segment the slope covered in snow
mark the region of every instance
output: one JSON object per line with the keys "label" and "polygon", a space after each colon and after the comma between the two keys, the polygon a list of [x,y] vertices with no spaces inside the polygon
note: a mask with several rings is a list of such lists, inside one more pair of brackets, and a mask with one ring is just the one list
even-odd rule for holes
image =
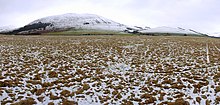
{"label": "slope covered in snow", "polygon": [[210,33],[207,35],[215,37],[220,37],[220,32],[216,32],[214,33]]}
{"label": "slope covered in snow", "polygon": [[40,32],[38,33],[45,32],[57,31],[74,30],[82,29],[95,30],[99,30],[118,31],[122,31],[126,30],[127,27],[124,25],[113,21],[103,17],[97,15],[91,14],[80,14],[68,13],[70,14],[66,14],[51,16],[47,17],[36,20],[23,27],[19,29],[14,31],[13,33],[31,33]]}
{"label": "slope covered in snow", "polygon": [[200,33],[193,30],[190,30],[189,28],[189,30],[178,27],[178,28],[167,27],[163,26],[163,27],[152,28],[145,30],[140,31],[140,33],[147,34],[152,34],[156,33],[163,34],[176,34],[191,35],[204,35]]}
{"label": "slope covered in snow", "polygon": [[[53,34],[74,34],[79,32],[79,34],[85,33],[86,34],[90,34],[94,32],[97,33],[106,34],[102,32],[107,32],[107,33],[108,34],[112,34],[108,32],[123,32],[136,34],[157,35],[157,34],[162,35],[197,35],[201,36],[205,34],[197,32],[193,30],[180,28],[162,27],[153,28],[145,27],[146,28],[135,26],[127,26],[108,19],[97,15],[91,14],[83,14],[67,13],[69,14],[64,14],[60,15],[50,16],[39,19],[36,20],[22,27],[9,32],[6,34],[40,34],[44,33]],[[62,32],[60,33],[57,32]]]}
{"label": "slope covered in snow", "polygon": [[43,23],[49,23],[53,24],[53,27],[56,28],[80,28],[91,29],[95,29],[118,30],[122,30],[126,27],[125,26],[121,24],[105,18],[97,15],[91,14],[78,14],[68,13],[70,14],[66,14],[53,16],[48,17],[39,19],[35,21],[30,23],[31,24],[42,22]]}
{"label": "slope covered in snow", "polygon": [[13,26],[3,26],[1,27],[0,28],[0,32],[7,32],[12,30],[16,28]]}

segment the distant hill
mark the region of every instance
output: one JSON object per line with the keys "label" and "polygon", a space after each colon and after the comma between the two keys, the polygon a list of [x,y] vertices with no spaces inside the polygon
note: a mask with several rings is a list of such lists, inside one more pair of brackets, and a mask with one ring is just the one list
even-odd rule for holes
{"label": "distant hill", "polygon": [[109,31],[124,32],[128,28],[127,26],[113,21],[103,17],[97,15],[91,14],[80,14],[68,13],[70,14],[65,14],[61,15],[51,16],[39,19],[32,22],[25,26],[15,30],[14,30],[8,33],[11,34],[38,34],[52,32],[57,32],[73,30],[84,30]]}
{"label": "distant hill", "polygon": [[213,33],[208,33],[209,36],[216,37],[220,37],[220,32],[217,32]]}
{"label": "distant hill", "polygon": [[12,30],[4,30],[4,31],[0,29],[0,33],[9,34],[38,34],[56,34],[60,35],[67,34],[73,35],[74,34],[81,34],[85,35],[96,34],[106,34],[104,35],[112,34],[125,33],[129,33],[143,35],[182,35],[186,36],[190,35],[203,36],[208,36],[190,29],[185,29],[178,27],[179,28],[165,27],[159,27],[155,28],[145,27],[145,28],[137,26],[128,26],[97,15],[93,14],[81,14],[69,13],[67,14],[66,14],[51,16],[38,19],[22,27]]}
{"label": "distant hill", "polygon": [[178,27],[179,28],[175,28],[163,26],[163,27],[152,28],[145,30],[141,30],[140,32],[141,34],[150,35],[169,35],[167,36],[172,35],[176,35],[191,36],[195,36],[193,35],[200,36],[208,36],[199,32],[194,31],[194,30],[189,29],[185,29]]}
{"label": "distant hill", "polygon": [[11,31],[15,29],[15,26],[4,26],[0,27],[0,32],[3,32],[1,33],[6,32],[7,32]]}

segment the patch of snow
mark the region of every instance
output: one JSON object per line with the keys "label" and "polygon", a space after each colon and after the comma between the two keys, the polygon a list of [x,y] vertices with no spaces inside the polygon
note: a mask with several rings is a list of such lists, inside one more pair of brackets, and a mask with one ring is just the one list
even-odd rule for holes
{"label": "patch of snow", "polygon": [[118,63],[114,65],[113,64],[112,66],[110,62],[106,62],[109,64],[109,69],[113,71],[119,70],[122,71],[126,71],[131,69],[130,65],[128,65],[124,63]]}
{"label": "patch of snow", "polygon": [[209,54],[209,47],[207,43],[206,47],[207,59],[207,63],[210,63]]}

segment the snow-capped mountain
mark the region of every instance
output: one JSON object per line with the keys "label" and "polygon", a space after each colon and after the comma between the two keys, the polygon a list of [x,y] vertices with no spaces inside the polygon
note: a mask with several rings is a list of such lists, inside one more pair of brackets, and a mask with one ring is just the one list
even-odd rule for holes
{"label": "snow-capped mountain", "polygon": [[215,37],[220,37],[220,32],[216,32],[214,33],[210,33],[207,35]]}
{"label": "snow-capped mountain", "polygon": [[61,15],[51,16],[47,17],[36,20],[21,28],[12,32],[13,34],[17,34],[34,33],[48,32],[54,31],[58,31],[63,30],[61,31],[68,30],[87,29],[91,30],[100,30],[119,31],[125,31],[127,28],[128,27],[124,25],[113,21],[103,17],[97,15],[91,14],[78,14],[71,13],[67,14],[63,14]]}
{"label": "snow-capped mountain", "polygon": [[6,32],[11,31],[15,29],[15,26],[10,26],[12,25],[8,26],[4,26],[0,27],[0,32]]}
{"label": "snow-capped mountain", "polygon": [[6,33],[7,34],[38,34],[50,32],[64,32],[68,31],[85,30],[105,31],[122,32],[133,33],[150,35],[154,35],[160,33],[168,35],[180,34],[185,35],[199,35],[203,36],[205,34],[202,34],[193,30],[189,30],[181,28],[161,27],[153,28],[145,27],[145,28],[137,26],[128,26],[97,15],[93,14],[83,14],[67,13],[69,14],[64,14],[60,15],[50,16],[39,19],[36,20],[28,24],[23,27],[16,29]]}
{"label": "snow-capped mountain", "polygon": [[175,34],[190,35],[199,35],[203,36],[205,34],[200,33],[190,29],[185,29],[178,27],[179,28],[175,28],[163,26],[164,27],[151,28],[144,30],[140,31],[140,33],[145,34],[155,34],[153,33],[162,34]]}

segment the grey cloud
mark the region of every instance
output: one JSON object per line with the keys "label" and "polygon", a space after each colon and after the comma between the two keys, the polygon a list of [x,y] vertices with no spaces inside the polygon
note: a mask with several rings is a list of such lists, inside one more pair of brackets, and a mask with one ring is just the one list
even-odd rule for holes
{"label": "grey cloud", "polygon": [[199,31],[204,32],[220,31],[219,27],[220,21],[219,22],[220,13],[219,0],[158,0],[99,0],[0,0],[0,26],[5,25],[11,25],[15,24],[20,26],[32,21],[35,19],[46,16],[71,12],[82,13],[94,13],[108,18],[125,24],[134,25],[150,26],[154,27],[159,26],[165,26],[163,25],[169,26],[176,27],[180,26],[186,28],[190,28],[195,29]]}

